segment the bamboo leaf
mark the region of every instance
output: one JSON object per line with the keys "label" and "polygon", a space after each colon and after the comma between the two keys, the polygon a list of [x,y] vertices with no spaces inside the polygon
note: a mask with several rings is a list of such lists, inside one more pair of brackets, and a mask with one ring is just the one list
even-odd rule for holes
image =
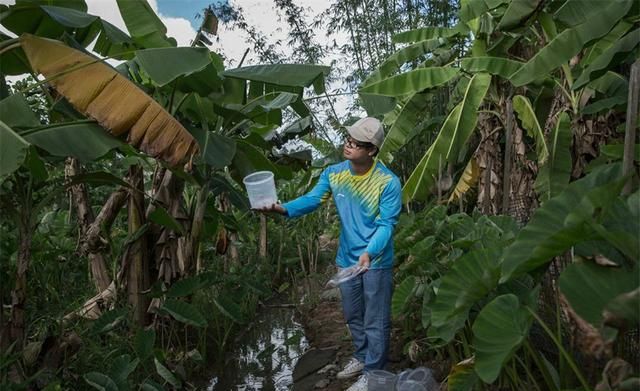
{"label": "bamboo leaf", "polygon": [[467,86],[463,99],[450,113],[446,119],[436,139],[426,153],[405,184],[403,190],[403,197],[405,201],[412,199],[425,199],[431,186],[435,181],[439,170],[446,166],[447,162],[453,162],[457,159],[460,148],[464,145],[475,128],[477,120],[477,111],[489,87],[491,76],[482,72],[473,76]]}
{"label": "bamboo leaf", "polygon": [[362,88],[359,92],[388,96],[400,96],[423,91],[423,90],[436,87],[446,83],[455,77],[458,73],[458,69],[447,67],[432,67],[426,68],[418,69],[394,76],[375,83],[370,84]]}
{"label": "bamboo leaf", "polygon": [[597,18],[589,20],[573,28],[569,28],[561,32],[547,45],[543,48],[511,77],[511,82],[516,86],[522,86],[544,77],[563,64],[565,64],[588,44],[594,40],[606,35],[620,19],[626,15],[632,5],[632,0],[610,2],[599,14]]}
{"label": "bamboo leaf", "polygon": [[199,311],[192,305],[183,301],[168,299],[162,304],[161,310],[165,311],[177,320],[183,323],[197,327],[206,327],[207,323],[205,319]]}
{"label": "bamboo leaf", "polygon": [[513,354],[527,337],[533,318],[520,304],[518,297],[512,294],[506,294],[496,298],[484,307],[476,319],[472,327],[474,338],[474,346],[476,351],[474,368],[477,375],[486,383],[491,383],[495,381],[505,363]]}
{"label": "bamboo leaf", "polygon": [[536,143],[536,151],[539,164],[543,164],[548,160],[549,152],[545,140],[543,131],[538,122],[534,111],[529,100],[525,96],[518,95],[513,98],[513,107],[517,114],[523,126],[526,130],[528,135],[534,139]]}
{"label": "bamboo leaf", "polygon": [[637,47],[640,42],[640,28],[630,32],[600,55],[586,68],[572,86],[572,90],[576,90],[605,74],[612,66],[616,65],[622,60],[627,57],[627,55]]}
{"label": "bamboo leaf", "polygon": [[30,144],[23,138],[3,122],[0,119],[0,178],[4,178],[6,176],[11,174],[19,168],[25,161]]}
{"label": "bamboo leaf", "polygon": [[515,72],[519,70],[523,63],[505,58],[499,57],[474,57],[463,58],[461,65],[464,70],[475,73],[478,72],[485,72],[499,76],[505,79],[509,79]]}
{"label": "bamboo leaf", "polygon": [[467,165],[458,182],[454,188],[448,200],[449,203],[454,202],[461,198],[465,194],[476,184],[479,178],[479,167],[476,159],[472,157],[469,161]]}
{"label": "bamboo leaf", "polygon": [[186,129],[157,103],[134,84],[109,66],[88,55],[64,45],[60,42],[41,38],[25,33],[20,38],[22,46],[34,70],[49,78],[49,83],[78,110],[95,119],[113,135],[118,136],[128,132],[128,142],[152,156],[168,162],[172,167],[189,160],[198,150],[197,143]]}
{"label": "bamboo leaf", "polygon": [[572,134],[569,116],[564,112],[559,115],[555,128],[552,133],[549,141],[550,151],[550,157],[545,165],[541,166],[534,186],[536,191],[540,196],[540,200],[547,200],[556,196],[568,185],[570,178],[572,166],[571,154]]}

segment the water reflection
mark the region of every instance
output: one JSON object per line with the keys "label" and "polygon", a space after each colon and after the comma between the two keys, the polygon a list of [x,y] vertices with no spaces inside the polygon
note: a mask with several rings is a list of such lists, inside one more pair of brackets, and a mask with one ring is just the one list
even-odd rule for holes
{"label": "water reflection", "polygon": [[247,391],[282,391],[291,389],[293,369],[297,360],[309,346],[308,342],[304,336],[302,326],[294,320],[294,310],[285,308],[271,308],[263,312],[256,320],[257,324],[241,337],[237,346],[234,351],[230,352],[223,371],[210,380],[206,391],[226,391],[230,390]]}

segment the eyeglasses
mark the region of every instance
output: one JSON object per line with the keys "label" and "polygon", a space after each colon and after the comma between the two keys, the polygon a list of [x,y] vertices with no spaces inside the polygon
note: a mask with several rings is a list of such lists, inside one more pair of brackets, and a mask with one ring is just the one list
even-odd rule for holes
{"label": "eyeglasses", "polygon": [[352,137],[346,137],[344,140],[344,145],[349,148],[352,149],[365,149],[370,148],[374,145],[373,144],[360,142],[351,138]]}

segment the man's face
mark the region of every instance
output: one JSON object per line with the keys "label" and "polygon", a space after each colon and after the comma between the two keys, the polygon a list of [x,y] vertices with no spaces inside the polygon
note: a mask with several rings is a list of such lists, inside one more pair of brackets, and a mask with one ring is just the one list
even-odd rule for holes
{"label": "man's face", "polygon": [[365,160],[371,157],[369,154],[374,151],[375,147],[372,143],[366,143],[358,141],[349,136],[344,139],[343,156],[347,159],[353,161],[358,161]]}

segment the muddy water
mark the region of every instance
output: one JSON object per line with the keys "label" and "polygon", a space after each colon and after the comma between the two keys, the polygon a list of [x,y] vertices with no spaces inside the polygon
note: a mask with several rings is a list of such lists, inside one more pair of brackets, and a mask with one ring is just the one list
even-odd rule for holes
{"label": "muddy water", "polygon": [[260,390],[265,391],[279,391],[290,390],[293,384],[292,377],[293,369],[298,359],[310,345],[304,335],[302,326],[294,320],[294,310],[290,308],[265,308],[256,318],[251,328],[240,337],[234,349],[227,354],[225,366],[212,377],[206,386],[207,391],[227,391],[231,390],[244,391]]}

